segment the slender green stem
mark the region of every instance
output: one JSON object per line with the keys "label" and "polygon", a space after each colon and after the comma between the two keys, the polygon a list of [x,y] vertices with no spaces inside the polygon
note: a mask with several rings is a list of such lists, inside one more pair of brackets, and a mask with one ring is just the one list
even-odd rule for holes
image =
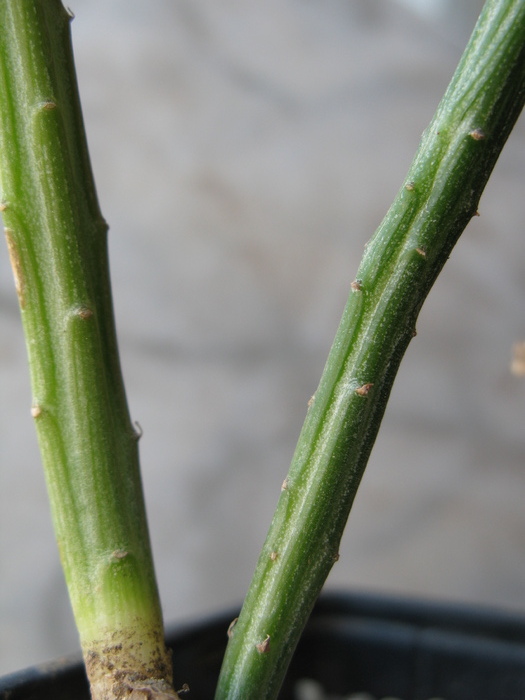
{"label": "slender green stem", "polygon": [[113,316],[107,257],[107,225],[100,214],[87,151],[70,41],[70,17],[59,0],[0,0],[0,184],[5,231],[25,330],[34,398],[31,411],[37,428],[61,558],[95,698],[121,697],[137,684],[166,692],[171,682],[171,665],[164,646],[162,619],[153,567],[138,463],[137,434],[130,421],[119,363]]}
{"label": "slender green stem", "polygon": [[316,598],[338,554],[339,543],[357,489],[378,430],[398,366],[415,330],[415,322],[422,304],[463,229],[476,213],[479,198],[504,144],[522,108],[525,96],[525,2],[521,0],[488,0],[458,68],[430,126],[425,133],[407,177],[388,214],[367,246],[317,392],[311,403],[287,479],[283,485],[277,509],[240,616],[232,631],[216,695],[217,700],[275,699],[295,647]]}

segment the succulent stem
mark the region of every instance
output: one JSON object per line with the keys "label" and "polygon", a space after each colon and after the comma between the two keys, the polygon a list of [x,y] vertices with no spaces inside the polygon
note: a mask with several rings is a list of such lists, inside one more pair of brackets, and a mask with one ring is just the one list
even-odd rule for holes
{"label": "succulent stem", "polygon": [[33,392],[32,414],[35,421],[47,482],[56,536],[94,698],[108,700],[133,694],[133,698],[177,697],[171,688],[171,662],[164,645],[162,618],[152,560],[138,463],[138,438],[129,417],[117,350],[108,267],[106,223],[100,214],[87,149],[74,68],[69,27],[71,17],[58,0],[0,0],[0,180],[2,213],[27,344]]}
{"label": "succulent stem", "polygon": [[415,331],[416,319],[423,302],[462,231],[477,211],[478,201],[501,150],[523,106],[525,95],[525,3],[521,0],[488,0],[458,67],[431,123],[428,127],[404,183],[380,227],[367,246],[318,389],[310,405],[289,472],[240,617],[232,630],[215,700],[270,700],[276,697],[296,645],[317,596],[338,555],[339,544],[358,485],[365,469],[401,359]]}

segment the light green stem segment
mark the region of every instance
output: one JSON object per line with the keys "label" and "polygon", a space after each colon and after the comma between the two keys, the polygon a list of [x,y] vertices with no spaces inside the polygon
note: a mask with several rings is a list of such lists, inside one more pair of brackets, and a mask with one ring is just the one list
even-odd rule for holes
{"label": "light green stem segment", "polygon": [[525,94],[525,2],[521,0],[488,0],[458,68],[430,126],[426,130],[406,179],[385,219],[367,246],[317,392],[309,409],[288,476],[283,485],[280,500],[239,619],[232,630],[216,696],[217,700],[268,700],[277,696],[292,654],[316,598],[338,554],[339,543],[357,489],[378,430],[398,366],[413,334],[419,309],[458,238],[477,209],[479,198],[500,152],[522,108]]}
{"label": "light green stem segment", "polygon": [[110,638],[116,651],[109,663],[119,669],[118,646],[124,639],[140,641],[140,652],[133,663],[141,664],[142,678],[169,679],[172,671],[164,648],[162,619],[151,554],[138,462],[137,434],[130,421],[119,363],[113,315],[107,259],[107,225],[100,214],[87,150],[70,42],[70,16],[58,0],[0,0],[0,195],[8,248],[14,273],[28,349],[33,395],[32,414],[36,423],[61,558],[84,653],[93,668]]}

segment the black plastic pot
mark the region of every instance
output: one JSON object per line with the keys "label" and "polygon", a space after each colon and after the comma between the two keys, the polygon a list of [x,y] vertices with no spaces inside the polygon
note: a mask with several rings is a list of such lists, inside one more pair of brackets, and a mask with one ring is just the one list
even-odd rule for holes
{"label": "black plastic pot", "polygon": [[[373,698],[394,697],[404,700],[428,700],[433,697],[448,700],[525,700],[525,617],[476,608],[359,594],[326,594],[318,602],[292,662],[281,696],[282,700],[296,700],[297,684],[303,679],[313,679],[322,685],[327,694],[346,695],[355,692],[368,692]],[[191,689],[187,700],[212,700],[226,640],[226,629],[236,613],[231,612],[202,623],[174,630],[167,638],[173,652],[176,682],[180,688],[186,682]],[[32,668],[0,679],[0,700],[88,700],[89,694],[82,665],[69,660]]]}

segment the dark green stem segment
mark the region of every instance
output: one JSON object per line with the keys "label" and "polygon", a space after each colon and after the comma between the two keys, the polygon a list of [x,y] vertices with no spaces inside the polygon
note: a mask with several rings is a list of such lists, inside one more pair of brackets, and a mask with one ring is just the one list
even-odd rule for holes
{"label": "dark green stem segment", "polygon": [[27,343],[33,391],[32,413],[37,428],[59,548],[88,670],[95,689],[121,670],[120,688],[93,690],[94,697],[123,697],[136,681],[149,690],[158,686],[163,693],[171,680],[171,665],[164,646],[162,618],[153,567],[138,462],[138,435],[130,421],[118,357],[108,269],[107,226],[100,213],[89,160],[74,69],[69,26],[71,17],[59,0],[0,0],[0,165],[1,207]]}
{"label": "dark green stem segment", "polygon": [[338,548],[348,515],[377,433],[400,361],[415,331],[415,322],[422,304],[463,229],[477,211],[479,198],[506,140],[522,108],[525,96],[525,2],[521,0],[488,0],[466,50],[434,118],[425,133],[406,180],[377,232],[368,243],[317,392],[312,400],[280,500],[239,619],[232,629],[215,699],[220,700],[258,700],[275,698],[298,640],[319,591],[338,556]]}

